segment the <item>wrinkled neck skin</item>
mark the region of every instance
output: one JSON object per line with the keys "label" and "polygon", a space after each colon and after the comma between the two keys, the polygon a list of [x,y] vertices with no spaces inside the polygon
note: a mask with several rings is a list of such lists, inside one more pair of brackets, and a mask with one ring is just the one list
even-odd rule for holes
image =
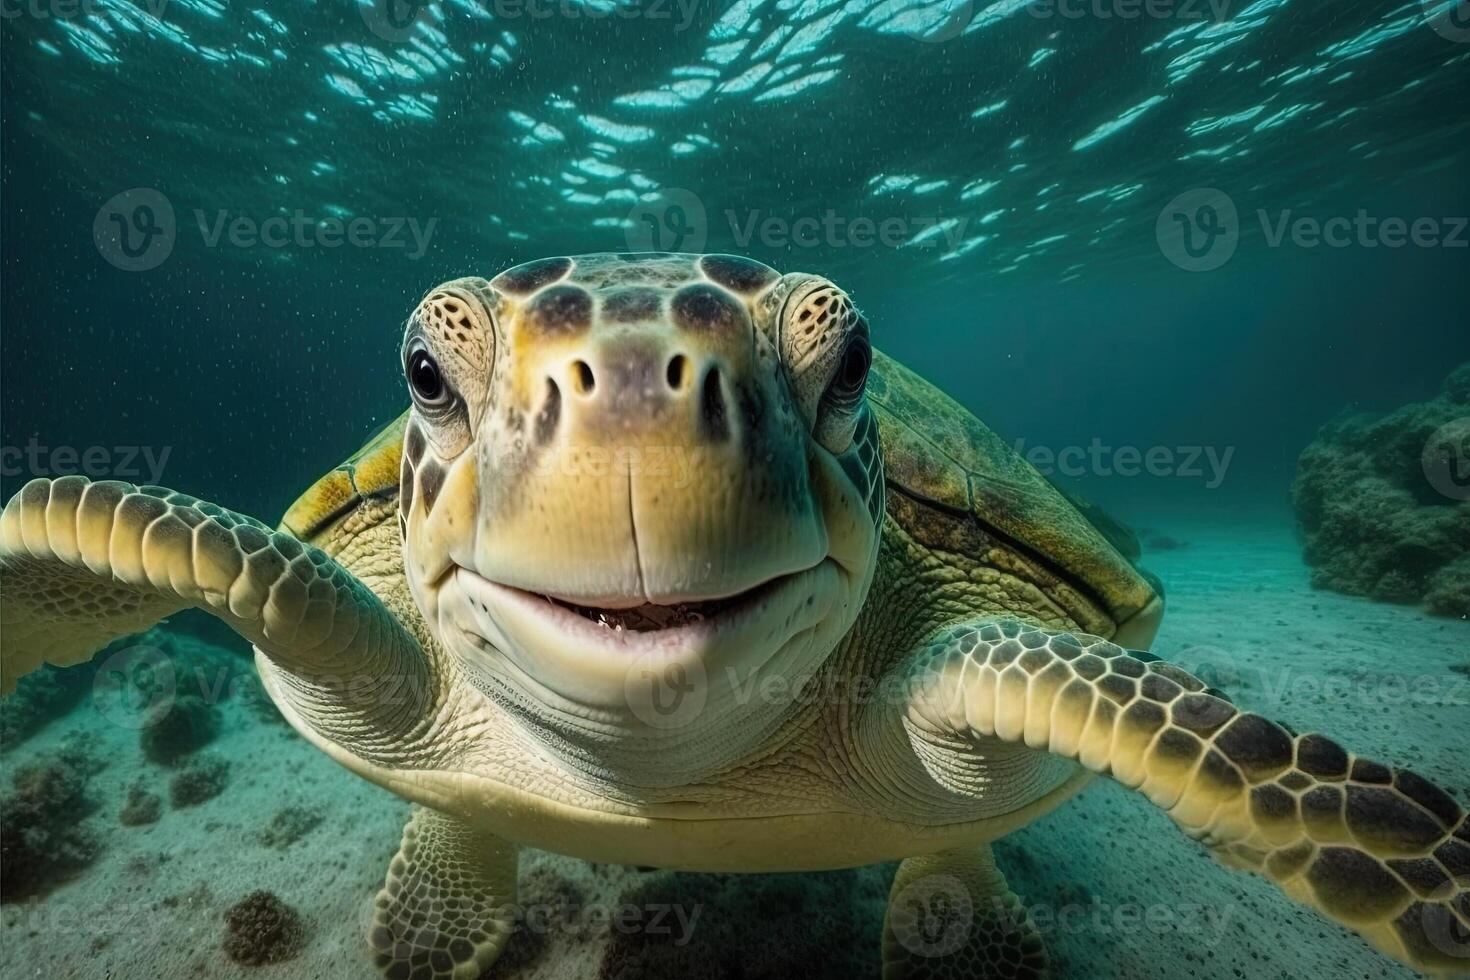
{"label": "wrinkled neck skin", "polygon": [[[876,493],[855,452],[835,457],[814,447],[806,455],[807,498],[789,536],[813,543],[809,554],[786,555],[792,566],[744,593],[708,630],[663,641],[660,633],[618,632],[570,613],[548,621],[546,597],[493,584],[476,572],[478,556],[498,548],[496,522],[483,520],[479,485],[485,460],[471,451],[446,467],[440,502],[428,517],[415,516],[408,524],[405,571],[415,602],[446,653],[477,693],[499,708],[485,712],[520,728],[518,742],[540,753],[548,764],[597,795],[628,800],[717,780],[720,774],[754,756],[781,752],[784,728],[804,706],[792,693],[819,673],[857,618],[873,579],[880,542],[873,507],[882,507],[881,474]],[[745,561],[737,524],[730,547],[691,544],[688,549],[709,566]],[[695,486],[681,505],[730,509],[740,492],[712,495]],[[710,567],[704,573],[708,579],[739,581],[743,569]],[[721,528],[726,514],[718,512],[684,526]],[[554,560],[557,547],[553,533],[544,557]],[[643,529],[627,527],[630,543]]]}

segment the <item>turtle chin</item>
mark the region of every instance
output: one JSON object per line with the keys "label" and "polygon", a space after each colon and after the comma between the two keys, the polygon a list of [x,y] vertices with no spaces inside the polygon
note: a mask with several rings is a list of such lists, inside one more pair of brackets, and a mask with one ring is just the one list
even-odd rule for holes
{"label": "turtle chin", "polygon": [[438,589],[439,635],[483,693],[503,706],[552,752],[595,779],[632,787],[683,786],[737,760],[770,736],[796,705],[794,694],[814,675],[852,621],[861,600],[844,568],[829,557],[808,568],[756,583],[733,594],[685,598],[666,606],[631,597],[571,598],[535,593],[497,582],[466,566],[453,566]]}

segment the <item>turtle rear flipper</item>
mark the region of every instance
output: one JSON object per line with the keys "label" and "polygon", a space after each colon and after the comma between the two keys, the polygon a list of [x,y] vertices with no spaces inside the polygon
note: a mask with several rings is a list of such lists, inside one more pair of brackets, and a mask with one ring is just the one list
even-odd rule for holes
{"label": "turtle rear flipper", "polygon": [[437,811],[416,806],[403,834],[400,850],[390,865],[385,882],[375,901],[370,941],[377,967],[389,978],[401,977],[413,980],[475,980],[498,958],[511,934],[517,918],[516,900],[517,846]]}
{"label": "turtle rear flipper", "polygon": [[899,868],[890,892],[883,934],[883,980],[1044,980],[1050,975],[1048,958],[1039,930],[998,869],[988,844],[907,858]]}
{"label": "turtle rear flipper", "polygon": [[[428,667],[417,642],[368,588],[324,552],[250,518],[167,489],[70,477],[29,482],[6,506],[0,518],[0,690],[11,692],[19,678],[46,663],[63,666],[84,662],[109,641],[139,631],[186,607],[201,608],[226,622],[292,678],[292,689],[305,705],[320,704],[328,726],[371,728],[378,735],[407,720],[419,699],[402,697],[402,690],[428,692]],[[391,684],[395,697],[381,697]]]}
{"label": "turtle rear flipper", "polygon": [[[1006,741],[1074,760],[1145,795],[1227,863],[1264,874],[1291,896],[1355,930],[1389,954],[1424,972],[1455,972],[1470,967],[1470,816],[1451,796],[1414,773],[1358,758],[1319,734],[1301,735],[1237,707],[1179,668],[1098,638],[1036,629],[1012,623],[977,623],[944,631],[907,663],[897,723],[934,780],[963,769],[963,756]],[[947,752],[947,765],[931,764]],[[946,788],[963,793],[962,781]]]}

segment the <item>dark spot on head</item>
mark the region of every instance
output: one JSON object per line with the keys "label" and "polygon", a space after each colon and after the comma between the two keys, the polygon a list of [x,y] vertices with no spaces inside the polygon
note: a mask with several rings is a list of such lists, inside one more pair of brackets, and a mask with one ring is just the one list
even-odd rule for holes
{"label": "dark spot on head", "polygon": [[432,512],[445,478],[444,470],[437,460],[431,458],[425,461],[419,472],[425,512],[426,515]]}
{"label": "dark spot on head", "polygon": [[400,514],[405,515],[411,512],[414,496],[414,487],[413,470],[406,458],[402,461],[400,475]]}
{"label": "dark spot on head", "polygon": [[554,257],[541,259],[519,265],[498,275],[490,285],[503,292],[523,295],[531,293],[563,278],[570,270],[572,266],[571,259],[564,257]]}
{"label": "dark spot on head", "polygon": [[405,435],[404,453],[405,457],[412,466],[417,467],[423,456],[425,445],[425,438],[419,426],[415,424],[410,424]]}
{"label": "dark spot on head", "polygon": [[775,270],[763,264],[747,258],[725,254],[713,254],[702,257],[699,262],[702,271],[713,281],[735,292],[746,294],[757,292],[777,280],[780,276]]}
{"label": "dark spot on head", "polygon": [[729,419],[719,369],[711,366],[702,383],[700,424],[705,437],[713,442],[723,442],[730,437]]}
{"label": "dark spot on head", "polygon": [[694,284],[678,289],[671,303],[671,317],[675,325],[686,331],[721,334],[727,334],[741,327],[747,320],[746,312],[736,299],[723,289],[707,284]]}
{"label": "dark spot on head", "polygon": [[662,312],[662,292],[653,288],[644,286],[630,286],[613,290],[604,295],[602,304],[601,317],[608,322],[635,322],[653,320],[659,318]]}
{"label": "dark spot on head", "polygon": [[563,284],[549,287],[537,294],[529,303],[523,315],[523,321],[528,329],[543,336],[574,335],[590,329],[592,318],[592,300],[587,291],[579,286]]}
{"label": "dark spot on head", "polygon": [[547,394],[541,410],[536,414],[534,429],[535,438],[538,444],[544,445],[550,440],[558,425],[561,408],[561,397],[559,388],[553,379],[548,379]]}

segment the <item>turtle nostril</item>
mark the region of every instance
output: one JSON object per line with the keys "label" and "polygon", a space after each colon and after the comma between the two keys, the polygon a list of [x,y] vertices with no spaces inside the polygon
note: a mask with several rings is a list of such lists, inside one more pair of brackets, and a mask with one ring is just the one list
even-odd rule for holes
{"label": "turtle nostril", "polygon": [[728,439],[729,433],[725,398],[718,367],[711,367],[704,377],[701,394],[701,423],[706,436],[717,443]]}
{"label": "turtle nostril", "polygon": [[686,371],[687,361],[683,355],[675,355],[669,362],[667,368],[667,381],[671,389],[678,390],[682,388]]}
{"label": "turtle nostril", "polygon": [[595,387],[595,378],[591,366],[584,361],[578,360],[574,365],[576,386],[579,393],[585,395],[591,393]]}

